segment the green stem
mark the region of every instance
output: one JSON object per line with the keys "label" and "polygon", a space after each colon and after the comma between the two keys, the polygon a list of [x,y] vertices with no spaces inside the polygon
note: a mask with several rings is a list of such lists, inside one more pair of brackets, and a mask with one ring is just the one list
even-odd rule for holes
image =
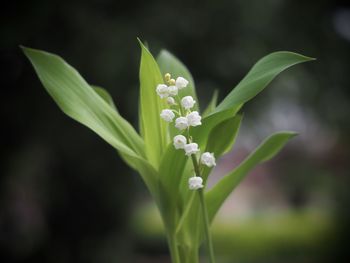
{"label": "green stem", "polygon": [[199,263],[199,259],[198,250],[196,246],[191,248],[187,251],[187,253],[185,263]]}
{"label": "green stem", "polygon": [[[208,251],[210,263],[215,263],[214,253],[212,241],[209,229],[211,227],[210,226],[207,209],[205,200],[204,195],[203,189],[198,189],[199,199],[200,199],[202,215],[204,222],[204,226],[206,243]],[[194,168],[196,175],[200,177],[200,171],[198,163],[196,158],[195,155],[191,155]]]}
{"label": "green stem", "polygon": [[169,236],[168,234],[168,239],[169,245],[172,261],[172,263],[181,263],[180,259],[179,252],[176,241],[175,234],[170,234]]}
{"label": "green stem", "polygon": [[209,252],[210,263],[215,263],[214,253],[212,240],[211,237],[209,230],[210,226],[207,209],[205,200],[204,198],[204,194],[203,189],[199,189],[199,191],[198,192],[202,210],[202,212],[204,220],[204,227],[207,245],[207,248]]}

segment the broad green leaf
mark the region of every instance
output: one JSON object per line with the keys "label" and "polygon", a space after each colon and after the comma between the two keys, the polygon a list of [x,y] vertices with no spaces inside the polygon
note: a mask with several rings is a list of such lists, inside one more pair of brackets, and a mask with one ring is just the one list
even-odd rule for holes
{"label": "broad green leaf", "polygon": [[231,118],[235,116],[239,108],[237,109],[231,109],[219,112],[215,114],[207,116],[208,117],[203,118],[202,123],[202,125],[195,127],[191,128],[191,134],[194,139],[194,141],[198,144],[200,149],[205,149],[209,136],[209,135],[215,127],[224,121]]}
{"label": "broad green leaf", "polygon": [[201,228],[203,227],[202,214],[200,208],[199,196],[197,191],[191,191],[189,196],[192,197],[187,201],[191,203],[189,203],[189,207],[185,207],[187,213],[184,218],[179,219],[181,220],[184,219],[183,222],[179,221],[182,225],[177,227],[177,237],[181,240],[181,244],[183,244],[189,247],[194,247],[199,248],[199,241],[200,241],[199,237],[203,229]]}
{"label": "broad green leaf", "polygon": [[175,80],[179,76],[183,77],[189,81],[189,83],[187,87],[181,90],[180,89],[179,96],[182,97],[187,96],[191,96],[196,100],[196,104],[194,105],[193,110],[198,111],[199,111],[199,102],[196,94],[195,85],[193,78],[190,72],[187,68],[181,61],[168,51],[166,50],[162,50],[158,56],[157,58],[157,62],[160,68],[163,75],[167,73],[170,73]]}
{"label": "broad green leaf", "polygon": [[209,136],[206,151],[211,152],[218,158],[232,149],[242,120],[242,115],[235,115],[235,116],[223,121],[213,128]]}
{"label": "broad green leaf", "polygon": [[315,59],[291,52],[281,51],[279,52],[275,52],[268,55],[259,60],[242,80],[226,97],[217,107],[212,114],[218,112],[229,109],[238,107],[246,102],[251,99],[259,93],[280,73],[286,69],[290,67],[299,63],[306,62]]}
{"label": "broad green leaf", "polygon": [[208,213],[210,221],[212,221],[215,215],[225,200],[240,182],[247,174],[251,170],[257,165],[264,162],[269,160],[275,156],[283,147],[288,141],[296,135],[296,133],[287,131],[273,134],[260,144],[257,149],[253,152],[236,168],[231,172],[222,178],[211,190],[206,193],[206,200],[208,209]]}
{"label": "broad green leaf", "polygon": [[145,160],[144,145],[143,141],[131,125],[116,112],[97,92],[80,76],[78,72],[58,56],[50,53],[38,50],[22,47],[25,54],[31,62],[42,84],[64,113],[84,125],[90,128],[116,149],[117,149],[130,166],[148,175],[143,179],[152,192],[155,188],[154,168]]}
{"label": "broad green leaf", "polygon": [[103,88],[97,86],[91,85],[91,86],[100,97],[115,110],[117,111],[117,109],[110,94],[109,95],[108,91]]}
{"label": "broad green leaf", "polygon": [[92,129],[104,139],[117,148],[123,149],[127,152],[133,152],[143,156],[143,141],[130,124],[112,109],[86,82],[79,74],[76,70],[69,65],[59,56],[42,51],[27,48],[22,49],[33,65],[42,83],[51,96],[62,110],[69,116]]}
{"label": "broad green leaf", "polygon": [[203,111],[202,116],[203,118],[207,116],[212,112],[213,112],[217,105],[218,95],[218,90],[215,90],[211,99],[205,110]]}
{"label": "broad green leaf", "polygon": [[144,138],[146,154],[149,161],[154,167],[158,168],[160,163],[161,158],[167,146],[169,140],[167,132],[168,124],[160,118],[161,111],[167,107],[166,103],[160,99],[156,92],[157,85],[163,83],[163,79],[158,66],[152,55],[143,44],[139,40],[142,53],[141,55],[140,72],[140,126],[143,138]]}
{"label": "broad green leaf", "polygon": [[161,205],[161,209],[163,216],[167,218],[167,223],[169,227],[175,228],[176,213],[176,209],[177,209],[181,200],[179,196],[181,179],[184,174],[184,170],[188,159],[183,150],[176,150],[172,144],[169,144],[165,153],[162,159],[159,170],[159,192],[162,196]]}
{"label": "broad green leaf", "polygon": [[[208,141],[205,152],[213,152],[217,160],[223,155],[232,149],[236,139],[240,126],[242,119],[242,115],[235,115],[235,116],[223,121],[213,128],[209,136]],[[205,167],[203,169],[202,176],[205,182],[209,175],[212,169],[213,168]]]}

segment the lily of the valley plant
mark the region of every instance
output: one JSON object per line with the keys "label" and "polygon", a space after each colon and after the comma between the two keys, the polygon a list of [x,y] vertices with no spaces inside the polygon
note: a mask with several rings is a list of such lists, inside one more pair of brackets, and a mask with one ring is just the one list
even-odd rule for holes
{"label": "lily of the valley plant", "polygon": [[91,129],[117,150],[122,159],[132,168],[138,172],[156,203],[161,215],[173,263],[199,263],[199,249],[202,244],[206,245],[208,258],[211,263],[215,262],[214,253],[209,227],[222,204],[239,183],[256,165],[269,160],[281,150],[288,140],[295,136],[295,132],[285,131],[275,133],[266,139],[239,165],[225,176],[210,189],[206,189],[206,183],[211,171],[216,164],[216,160],[232,149],[243,117],[239,112],[243,105],[264,89],[278,74],[289,67],[313,59],[291,52],[276,52],[264,57],[256,63],[239,84],[218,104],[216,91],[206,110],[200,110],[194,82],[189,71],[180,61],[167,51],[161,51],[156,60],[141,42],[139,117],[139,133],[120,115],[108,92],[101,88],[90,85],[69,65],[59,56],[42,51],[23,47],[23,51],[33,65],[44,87],[63,111],[69,116]]}

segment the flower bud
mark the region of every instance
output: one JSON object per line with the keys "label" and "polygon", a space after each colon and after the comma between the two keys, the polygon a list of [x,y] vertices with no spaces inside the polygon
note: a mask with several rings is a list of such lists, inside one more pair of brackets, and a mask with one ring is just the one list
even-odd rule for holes
{"label": "flower bud", "polygon": [[171,75],[168,73],[167,72],[164,76],[165,81],[167,82],[171,79]]}
{"label": "flower bud", "polygon": [[168,109],[164,109],[163,111],[162,109],[161,115],[160,113],[161,118],[167,122],[172,122],[173,118],[175,118],[175,115],[172,110]]}
{"label": "flower bud", "polygon": [[176,81],[174,79],[170,79],[168,82],[170,86],[171,85],[172,86],[176,84]]}
{"label": "flower bud", "polygon": [[201,163],[209,167],[215,166],[216,165],[215,158],[213,153],[206,152],[201,155],[201,160],[200,158]]}
{"label": "flower bud", "polygon": [[168,97],[167,100],[168,105],[175,105],[176,104],[174,98],[172,97]]}

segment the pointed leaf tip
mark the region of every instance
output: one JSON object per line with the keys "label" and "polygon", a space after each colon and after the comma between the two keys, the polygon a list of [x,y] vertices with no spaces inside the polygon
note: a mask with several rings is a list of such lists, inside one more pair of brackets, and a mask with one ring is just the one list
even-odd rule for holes
{"label": "pointed leaf tip", "polygon": [[297,64],[314,60],[315,59],[303,55],[287,51],[278,51],[270,54],[262,58],[257,62],[255,64],[248,73],[238,84],[215,109],[212,114],[232,108],[236,108],[250,100],[266,88],[266,87],[277,75],[285,70],[290,67]]}

